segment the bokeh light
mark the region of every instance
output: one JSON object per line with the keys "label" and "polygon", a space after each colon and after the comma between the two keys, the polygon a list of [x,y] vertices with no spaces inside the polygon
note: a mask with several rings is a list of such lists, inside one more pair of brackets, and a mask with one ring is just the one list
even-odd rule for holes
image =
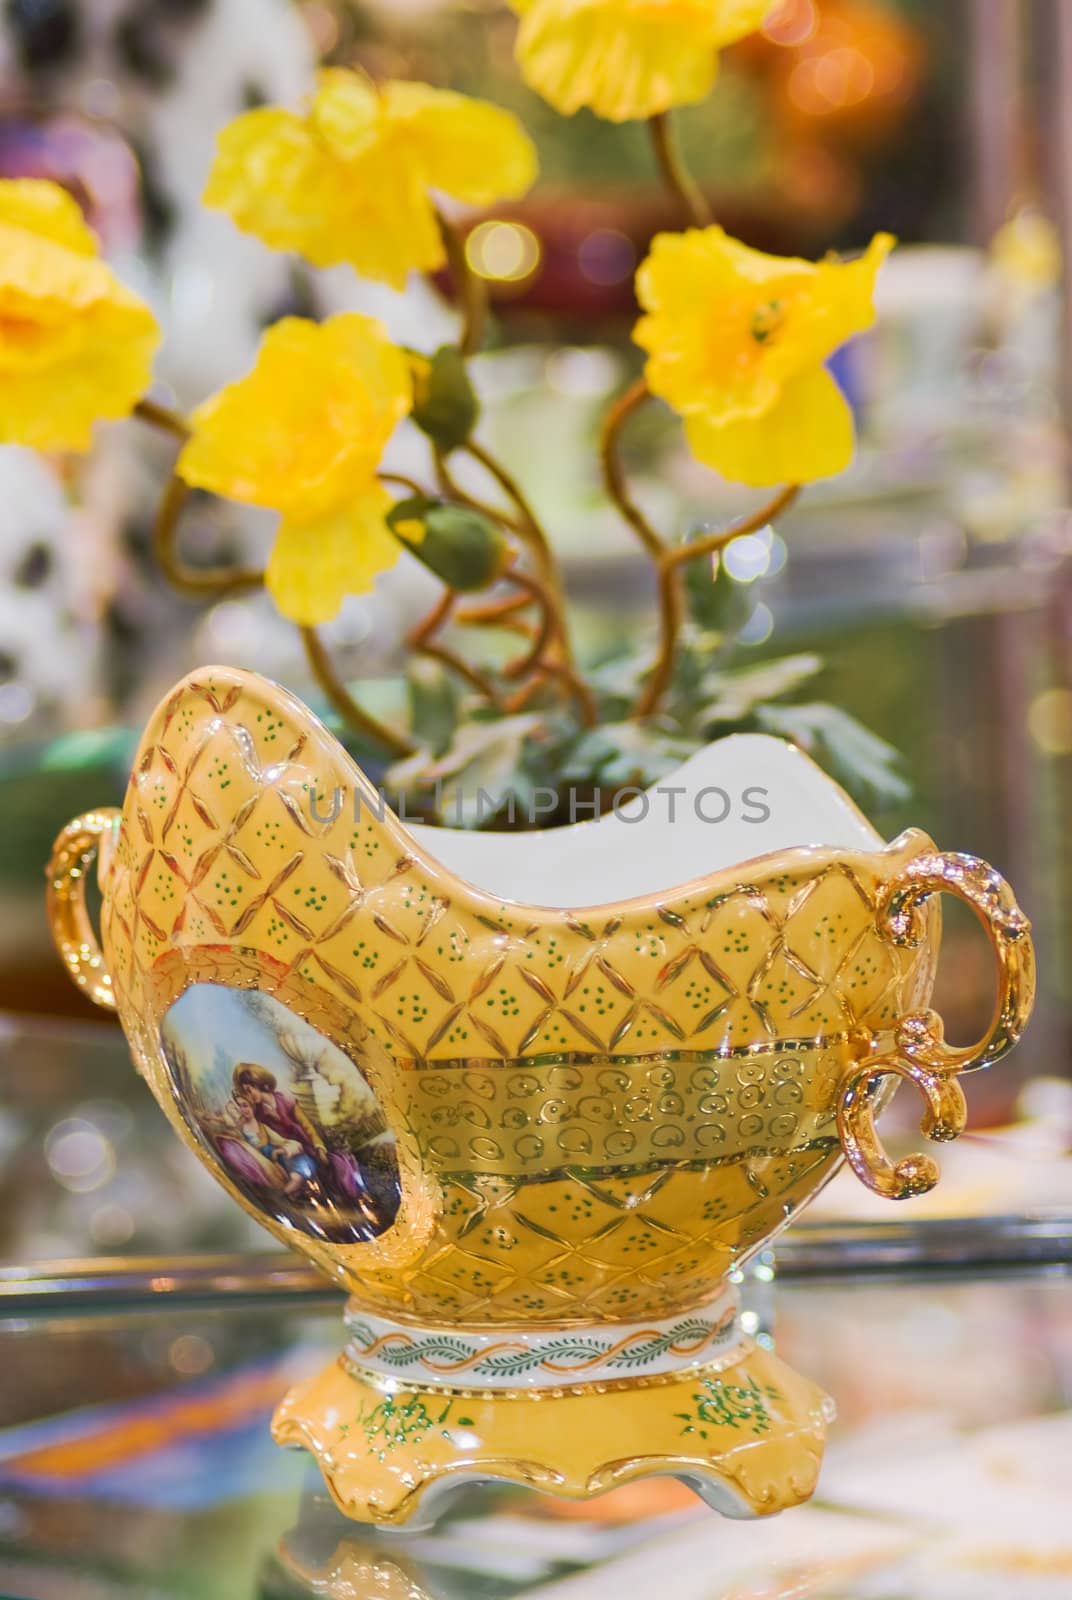
{"label": "bokeh light", "polygon": [[97,1207],[92,1213],[89,1220],[89,1231],[92,1242],[105,1250],[111,1250],[129,1243],[135,1232],[134,1218],[127,1208],[114,1203],[106,1203]]}
{"label": "bokeh light", "polygon": [[739,629],[737,637],[742,644],[756,646],[765,642],[770,638],[774,628],[774,617],[769,607],[762,602],[757,605],[744,625]]}
{"label": "bokeh light", "polygon": [[818,116],[860,104],[869,97],[874,88],[875,74],[873,65],[861,51],[851,46],[844,46],[797,63],[790,78],[788,91],[791,98],[802,111]]}
{"label": "bokeh light", "polygon": [[46,1137],[45,1152],[47,1163],[56,1181],[71,1192],[86,1193],[95,1190],[110,1180],[115,1173],[115,1156],[111,1142],[90,1122],[77,1118],[69,1118],[55,1124]]}
{"label": "bokeh light", "polygon": [[774,44],[788,47],[800,45],[812,37],[818,27],[818,12],[814,0],[787,0],[784,4],[770,14],[762,26],[761,33]]}
{"label": "bokeh light", "polygon": [[207,1339],[197,1334],[185,1334],[176,1338],[170,1345],[168,1351],[168,1363],[174,1370],[184,1376],[197,1376],[207,1371],[215,1363],[215,1353],[212,1346]]}
{"label": "bokeh light", "polygon": [[722,554],[722,562],[729,576],[741,583],[751,583],[769,572],[771,560],[770,527],[757,534],[746,535],[733,541]]}
{"label": "bokeh light", "polygon": [[631,277],[636,265],[636,250],[628,236],[617,229],[599,228],[589,233],[582,241],[578,249],[578,263],[581,273],[589,282],[602,286],[611,286],[624,282]]}
{"label": "bokeh light", "polygon": [[518,283],[530,278],[540,264],[541,246],[536,234],[524,224],[501,220],[487,220],[477,225],[468,236],[466,243],[466,257],[471,268],[482,277],[497,282]]}

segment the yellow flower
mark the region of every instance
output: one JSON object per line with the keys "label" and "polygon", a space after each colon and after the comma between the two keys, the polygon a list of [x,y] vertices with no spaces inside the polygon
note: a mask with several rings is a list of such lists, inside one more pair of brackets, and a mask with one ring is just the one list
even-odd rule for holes
{"label": "yellow flower", "polygon": [[752,485],[811,481],[843,471],[852,458],[854,431],[850,408],[823,363],[834,350],[874,322],[873,292],[878,269],[895,242],[889,234],[876,235],[864,256],[845,263],[832,258],[815,263],[763,254],[729,237],[720,227],[657,237],[637,276],[637,295],[646,313],[634,329],[634,339],[648,354],[646,377],[649,388],[682,415],[692,453],[729,479]]}
{"label": "yellow flower", "polygon": [[445,264],[446,257],[432,197],[435,190],[477,207],[523,195],[537,176],[533,145],[513,115],[491,104],[418,83],[388,82],[378,85],[359,73],[333,68],[320,74],[319,86],[304,116],[274,107],[244,113],[222,131],[205,194],[207,204],[227,211],[238,225],[276,249],[296,251],[320,268],[348,262],[362,275],[401,288],[410,270],[435,271]]}
{"label": "yellow flower", "polygon": [[97,257],[97,242],[74,199],[57,184],[35,180],[0,180],[0,442],[24,444],[39,449],[87,449],[94,421],[128,415],[149,384],[152,358],[160,337],[151,311]]}
{"label": "yellow flower", "polygon": [[401,548],[384,522],[392,500],[376,476],[382,452],[397,423],[411,408],[411,385],[406,358],[375,319],[348,312],[318,324],[299,318],[285,318],[265,333],[253,371],[202,404],[191,417],[191,436],[180,454],[176,470],[187,483],[248,504],[276,509],[282,518],[267,569],[266,583],[282,614],[309,626],[331,619],[346,594],[368,592],[378,574],[395,563]]}
{"label": "yellow flower", "polygon": [[698,102],[708,94],[716,73],[719,50],[758,29],[776,0],[509,0],[514,10],[522,16],[515,50],[525,81],[562,114],[571,115],[583,106],[612,121],[646,118],[675,106]]}

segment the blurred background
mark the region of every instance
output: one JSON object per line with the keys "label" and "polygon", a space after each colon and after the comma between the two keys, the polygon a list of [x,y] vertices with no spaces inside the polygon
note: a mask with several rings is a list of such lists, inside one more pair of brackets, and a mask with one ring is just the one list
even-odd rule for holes
{"label": "blurred background", "polygon": [[[786,0],[759,33],[726,52],[715,94],[679,118],[686,153],[726,227],[756,247],[808,255],[860,248],[878,227],[903,241],[881,277],[878,327],[842,358],[837,372],[858,413],[862,447],[850,473],[815,489],[771,532],[734,544],[726,564],[747,603],[746,646],[757,661],[804,647],[824,657],[820,697],[844,706],[900,750],[913,793],[873,815],[887,836],[912,822],[949,847],[981,854],[1010,877],[1037,930],[1042,991],[1030,1034],[1011,1062],[969,1084],[974,1134],[946,1159],[965,1163],[964,1206],[1027,1205],[1072,1192],[1061,1158],[1072,1143],[1069,790],[1072,773],[1072,520],[1069,509],[1069,236],[1072,229],[1072,8],[1045,0]],[[320,62],[362,64],[379,76],[422,78],[511,105],[538,140],[544,177],[526,202],[465,221],[469,260],[491,285],[495,315],[490,350],[475,363],[488,436],[537,504],[562,551],[583,641],[593,648],[648,625],[651,581],[599,489],[594,445],[602,407],[638,369],[632,275],[654,232],[676,222],[640,126],[559,117],[523,86],[513,63],[514,14],[495,1],[9,0],[0,13],[0,174],[58,177],[80,197],[121,275],[150,299],[166,330],[161,397],[188,407],[249,366],[262,326],[288,309],[314,315],[352,305],[384,316],[395,339],[430,348],[451,328],[451,310],[427,283],[396,296],[339,270],[314,277],[199,207],[216,131],[245,106],[300,99]],[[216,660],[267,672],[317,704],[295,633],[262,595],[203,607],[176,597],[153,571],[148,532],[169,449],[133,423],[102,430],[94,456],[54,463],[10,447],[0,453],[0,1249],[9,1259],[239,1243],[258,1236],[174,1140],[130,1069],[121,1035],[81,1000],[53,955],[44,920],[42,869],[57,828],[88,805],[119,803],[136,738],[155,701],[188,668]],[[740,496],[688,458],[671,417],[652,407],[629,433],[630,472],[667,527],[736,513]],[[428,606],[430,578],[404,561],[367,600],[351,600],[326,635],[350,675],[370,683],[396,667],[398,634]],[[990,959],[976,928],[949,909],[939,1003],[957,1040],[981,1033],[990,1004]],[[206,504],[190,522],[193,559],[267,548],[258,515]],[[992,1130],[1025,1124],[1051,1166],[996,1155]],[[835,1185],[836,1205],[867,1208]]]}

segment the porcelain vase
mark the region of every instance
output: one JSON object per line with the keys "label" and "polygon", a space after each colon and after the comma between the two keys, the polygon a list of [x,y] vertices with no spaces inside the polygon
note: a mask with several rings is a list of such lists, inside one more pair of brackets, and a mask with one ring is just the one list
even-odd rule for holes
{"label": "porcelain vase", "polygon": [[[311,1450],[342,1510],[385,1526],[428,1517],[439,1492],[462,1479],[500,1479],[579,1499],[649,1474],[677,1474],[723,1513],[760,1516],[804,1500],[814,1487],[831,1407],[826,1395],[743,1331],[732,1276],[848,1161],[863,1183],[895,1200],[928,1190],[938,1173],[929,1154],[889,1160],[874,1122],[899,1080],[922,1095],[926,1136],[953,1139],[966,1121],[960,1074],[996,1061],[1018,1037],[1032,1005],[1033,959],[1028,925],[999,874],[972,857],[941,852],[918,830],[885,844],[845,795],[796,748],[763,736],[733,736],[702,751],[676,776],[604,817],[536,834],[496,834],[408,825],[390,812],[332,735],[299,701],[267,681],[231,669],[202,670],[180,684],[150,720],[121,812],[90,812],[61,833],[48,874],[53,930],[73,980],[99,1003],[117,1010],[138,1068],[180,1136],[235,1198],[283,1243],[306,1254],[351,1295],[340,1357],[285,1397],[273,1421],[277,1440]],[[974,1048],[951,1049],[930,1003],[944,891],[976,911],[997,958],[998,994],[990,1033]],[[85,910],[85,878],[96,855],[103,903],[99,946]]]}

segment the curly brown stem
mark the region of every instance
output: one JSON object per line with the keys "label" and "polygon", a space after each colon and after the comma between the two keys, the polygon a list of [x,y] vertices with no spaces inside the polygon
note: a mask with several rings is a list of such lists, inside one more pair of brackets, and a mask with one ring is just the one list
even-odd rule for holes
{"label": "curly brown stem", "polygon": [[563,663],[545,659],[538,663],[532,675],[505,703],[505,710],[512,714],[524,708],[536,695],[548,680],[559,681],[571,692],[580,707],[585,727],[595,727],[598,721],[598,712],[590,690],[583,680]]}
{"label": "curly brown stem", "polygon": [[[195,598],[207,599],[223,593],[258,588],[264,583],[262,570],[237,566],[193,567],[183,559],[178,548],[179,523],[192,489],[174,471],[160,502],[154,523],[152,537],[154,555],[165,578],[180,593]],[[136,404],[133,415],[171,437],[185,441],[189,436],[189,425],[179,413],[145,396]]]}
{"label": "curly brown stem", "polygon": [[178,524],[192,489],[174,473],[162,498],[153,527],[153,551],[161,570],[173,587],[181,593],[196,598],[206,598],[224,593],[259,588],[264,584],[263,570],[235,566],[198,568],[185,563],[178,550]]}
{"label": "curly brown stem", "polygon": [[376,474],[378,481],[386,485],[396,485],[406,490],[411,495],[426,498],[431,498],[429,491],[416,480],[407,475],[392,471],[383,470]]}
{"label": "curly brown stem", "polygon": [[583,724],[588,728],[597,727],[599,720],[598,708],[594,695],[584,678],[567,663],[560,661],[550,661],[545,659],[541,667],[552,676],[561,680],[577,704]]}
{"label": "curly brown stem", "polygon": [[447,455],[438,447],[434,448],[434,458],[437,480],[441,490],[457,503],[463,505],[523,538],[526,531],[520,518],[513,516],[504,509],[485,502],[463,489],[450,470]]}
{"label": "curly brown stem", "polygon": [[540,566],[544,580],[560,604],[562,587],[555,556],[548,537],[530,503],[517,481],[504,465],[484,446],[471,438],[460,448],[488,472],[517,509],[517,531],[531,549]]}
{"label": "curly brown stem", "polygon": [[657,710],[672,677],[677,642],[685,610],[684,599],[678,565],[662,561],[658,567],[659,647],[655,662],[633,710],[632,717],[641,718],[651,715]]}
{"label": "curly brown stem", "polygon": [[[589,686],[562,653],[554,650],[557,629],[560,625],[560,616],[550,592],[537,576],[511,569],[506,578],[532,597],[540,608],[537,641],[521,661],[513,664],[512,677],[530,673],[535,683],[549,676],[560,683],[574,700],[584,725],[593,728],[598,722],[598,708]],[[523,686],[508,705],[514,704],[522,694],[527,699]]]}
{"label": "curly brown stem", "polygon": [[[452,610],[457,596],[449,590],[410,636],[411,647],[433,655],[460,673],[499,710],[509,710],[516,704],[526,702],[546,680],[553,679],[576,701],[581,718],[588,727],[596,724],[598,712],[591,691],[577,673],[554,650],[558,617],[549,592],[539,578],[512,565],[502,578],[520,592],[480,604]],[[523,654],[500,668],[502,676],[510,681],[525,680],[510,698],[502,700],[487,677],[437,642],[435,636],[448,620],[471,626],[484,626],[522,633],[528,644]],[[538,608],[535,628],[521,619],[518,613],[533,605]]]}
{"label": "curly brown stem", "polygon": [[702,228],[710,225],[714,219],[711,208],[703,191],[689,172],[683,160],[670,112],[663,111],[648,118],[648,127],[655,156],[665,185],[680,201],[693,225]]}
{"label": "curly brown stem", "polygon": [[797,484],[782,489],[762,506],[725,531],[688,543],[664,548],[658,564],[660,627],[660,642],[655,664],[634,710],[634,717],[644,717],[656,712],[672,677],[676,645],[684,608],[681,584],[681,569],[688,562],[718,554],[734,541],[763,527],[795,501],[801,489]]}
{"label": "curly brown stem", "polygon": [[760,530],[791,506],[800,495],[801,485],[788,485],[777,492],[769,501],[727,530],[668,549],[663,557],[670,565],[680,565],[698,558],[718,554],[736,539]]}
{"label": "curly brown stem", "polygon": [[[467,497],[469,504],[500,522],[522,540],[531,553],[537,570],[539,590],[553,617],[552,635],[548,641],[548,660],[560,662],[566,671],[557,674],[583,708],[591,703],[591,696],[579,680],[574,661],[560,570],[549,540],[536,514],[516,479],[488,449],[473,439],[460,448],[486,471],[516,508],[517,517],[507,516],[493,508]],[[457,491],[444,461],[450,493]]]}
{"label": "curly brown stem", "polygon": [[630,494],[620,456],[621,429],[650,395],[645,379],[640,376],[614,403],[605,416],[601,433],[600,456],[604,483],[607,493],[640,541],[645,551],[655,564],[658,581],[660,650],[655,668],[634,711],[635,716],[647,715],[655,708],[664,691],[673,668],[673,653],[683,617],[683,595],[674,569],[663,566],[668,547]]}
{"label": "curly brown stem", "polygon": [[471,267],[467,256],[464,237],[456,225],[441,212],[437,210],[436,215],[446,255],[455,297],[462,319],[462,326],[457,346],[464,357],[478,352],[483,340],[488,308],[488,293],[486,283]]}
{"label": "curly brown stem", "polygon": [[497,710],[503,710],[502,699],[491,680],[484,673],[443,644],[438,637],[439,631],[449,622],[457,595],[454,590],[446,588],[436,605],[410,632],[407,642],[413,650],[440,662],[463,678]]}
{"label": "curly brown stem", "polygon": [[328,700],[339,714],[351,727],[375,741],[394,757],[404,757],[413,753],[414,747],[409,741],[375,718],[357,703],[336,672],[316,628],[312,626],[301,626],[300,631],[308,662],[315,678]]}
{"label": "curly brown stem", "polygon": [[514,634],[529,642],[537,636],[537,629],[530,623],[516,616],[505,616],[496,622],[489,620],[483,621],[462,615],[456,615],[455,620],[463,624],[483,626]]}
{"label": "curly brown stem", "polygon": [[502,667],[503,676],[515,681],[524,678],[541,666],[546,651],[554,636],[556,619],[545,590],[536,582],[519,572],[513,572],[507,575],[523,589],[522,597],[526,603],[536,602],[538,609],[538,620],[535,634],[529,647],[521,656]]}
{"label": "curly brown stem", "polygon": [[[549,610],[546,639],[541,644],[541,654],[573,692],[586,714],[592,699],[585,686],[579,684],[574,666],[560,571],[547,534],[516,480],[485,447],[470,438],[460,448],[485,469],[515,508],[516,516],[490,506],[461,488],[451,474],[445,452],[435,449],[436,472],[441,488],[455,500],[488,517],[512,533],[531,550],[539,571],[542,593]],[[471,267],[460,230],[441,213],[436,212],[454,288],[462,313],[462,327],[457,346],[463,358],[474,354],[482,343],[488,307],[487,285]],[[456,670],[465,665],[455,658]]]}
{"label": "curly brown stem", "polygon": [[134,407],[133,415],[149,425],[180,439],[185,441],[189,436],[190,430],[186,420],[177,412],[145,396]]}
{"label": "curly brown stem", "polygon": [[603,421],[600,442],[600,459],[605,490],[627,523],[634,531],[649,555],[656,561],[660,560],[664,547],[664,541],[630,495],[619,453],[621,431],[631,416],[650,396],[645,379],[641,377],[634,381],[610,407]]}
{"label": "curly brown stem", "polygon": [[455,620],[464,625],[505,627],[515,613],[528,607],[531,602],[526,592],[477,605],[460,608],[455,615]]}
{"label": "curly brown stem", "polygon": [[799,492],[799,486],[784,487],[768,502],[729,529],[686,544],[670,546],[662,538],[630,495],[619,453],[621,431],[628,420],[649,395],[645,379],[639,378],[615,401],[604,421],[601,439],[601,459],[605,489],[656,565],[659,612],[659,647],[655,662],[632,714],[642,718],[656,712],[672,678],[676,645],[685,611],[680,569],[684,563],[718,553],[734,540],[759,529],[794,502]]}
{"label": "curly brown stem", "polygon": [[535,673],[510,696],[505,703],[505,709],[508,714],[515,714],[525,709],[528,705],[542,689],[551,675],[549,669],[542,667]]}

